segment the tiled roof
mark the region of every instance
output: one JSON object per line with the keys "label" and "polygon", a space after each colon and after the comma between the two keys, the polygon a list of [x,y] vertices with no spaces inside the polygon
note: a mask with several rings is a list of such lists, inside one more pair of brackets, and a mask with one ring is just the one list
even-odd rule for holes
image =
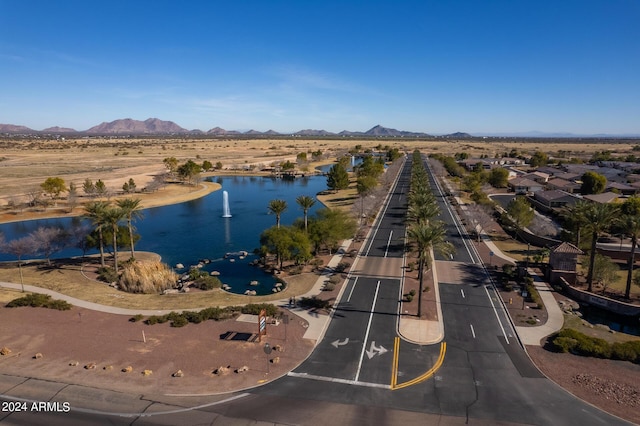
{"label": "tiled roof", "polygon": [[551,252],[556,253],[562,253],[581,254],[579,255],[584,254],[584,252],[574,245],[570,243],[566,242],[562,242],[562,243],[555,247],[551,249]]}

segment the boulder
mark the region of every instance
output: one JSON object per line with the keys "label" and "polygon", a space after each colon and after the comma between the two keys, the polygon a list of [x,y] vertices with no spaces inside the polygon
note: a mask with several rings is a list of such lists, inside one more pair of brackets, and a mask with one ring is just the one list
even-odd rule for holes
{"label": "boulder", "polygon": [[219,276],[220,274],[220,272],[219,271],[215,271],[215,270],[211,272],[210,275],[213,276]]}
{"label": "boulder", "polygon": [[79,362],[77,361],[71,361],[69,364],[69,366],[78,366],[79,364]]}
{"label": "boulder", "polygon": [[96,363],[92,363],[94,362],[87,364],[83,367],[88,370],[95,369],[96,369],[97,366]]}
{"label": "boulder", "polygon": [[284,350],[284,348],[280,345],[274,345],[273,348],[274,351],[279,352],[283,352]]}
{"label": "boulder", "polygon": [[36,353],[33,357],[33,359],[39,359],[43,358],[43,354],[41,353]]}
{"label": "boulder", "polygon": [[235,370],[236,373],[243,373],[249,371],[249,367],[245,365],[245,366],[240,367]]}
{"label": "boulder", "polygon": [[121,371],[125,373],[129,373],[132,372],[133,369],[132,366],[128,366],[124,368]]}
{"label": "boulder", "polygon": [[184,372],[183,374],[182,370],[178,370],[172,374],[172,377],[182,377],[184,376]]}
{"label": "boulder", "polygon": [[214,370],[213,374],[218,375],[225,375],[229,373],[230,371],[230,366],[224,367],[225,366],[221,366]]}
{"label": "boulder", "polygon": [[152,370],[151,370],[146,369],[142,371],[142,375],[145,376],[150,376],[152,374]]}
{"label": "boulder", "polygon": [[10,354],[12,351],[7,347],[2,347],[2,349],[0,349],[0,355],[1,355],[5,356]]}
{"label": "boulder", "polygon": [[108,366],[104,366],[103,369],[103,370],[108,371],[113,370],[113,366],[112,365],[106,365]]}
{"label": "boulder", "polygon": [[175,266],[176,269],[184,269],[184,265],[181,263],[177,263]]}
{"label": "boulder", "polygon": [[276,357],[272,359],[269,361],[273,364],[278,364],[280,361],[280,357]]}
{"label": "boulder", "polygon": [[175,294],[179,293],[179,290],[175,289],[166,289],[161,293],[164,294]]}

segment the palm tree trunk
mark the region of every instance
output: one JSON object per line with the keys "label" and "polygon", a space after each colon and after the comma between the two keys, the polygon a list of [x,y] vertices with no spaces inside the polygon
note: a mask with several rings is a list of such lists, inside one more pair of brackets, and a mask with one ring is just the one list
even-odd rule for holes
{"label": "palm tree trunk", "polygon": [[102,228],[98,228],[99,240],[99,247],[100,255],[101,267],[105,267],[104,250],[104,244],[103,239]]}
{"label": "palm tree trunk", "polygon": [[632,242],[630,255],[628,263],[628,271],[625,292],[625,298],[630,300],[630,294],[632,279],[634,263],[635,263],[635,253],[637,242],[637,238],[634,236],[631,241]]}
{"label": "palm tree trunk", "polygon": [[117,275],[118,273],[118,260],[117,239],[117,234],[118,228],[117,223],[113,228],[112,233],[113,231],[113,241],[114,261],[114,270]]}
{"label": "palm tree trunk", "polygon": [[595,262],[596,246],[598,235],[594,232],[592,235],[589,269],[587,277],[588,287],[588,292],[592,292],[593,277]]}
{"label": "palm tree trunk", "polygon": [[417,315],[420,320],[422,311],[421,309],[422,305],[423,283],[424,275],[424,270],[425,264],[424,259],[421,258],[419,262],[419,285],[418,304],[418,308]]}
{"label": "palm tree trunk", "polygon": [[130,218],[128,221],[128,226],[130,241],[131,258],[133,258],[135,257],[134,248],[134,241],[133,236],[132,223]]}

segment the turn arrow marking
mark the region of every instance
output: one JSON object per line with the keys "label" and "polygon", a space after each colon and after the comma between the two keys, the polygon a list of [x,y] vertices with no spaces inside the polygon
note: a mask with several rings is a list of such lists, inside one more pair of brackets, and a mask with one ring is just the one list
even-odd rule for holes
{"label": "turn arrow marking", "polygon": [[381,355],[387,352],[387,348],[386,350],[383,346],[376,347],[375,342],[376,341],[372,341],[371,344],[370,349],[366,351],[366,353],[369,359],[371,359],[376,355]]}
{"label": "turn arrow marking", "polygon": [[338,339],[331,343],[335,348],[338,348],[339,346],[343,346],[347,344],[349,342],[349,338],[346,338],[342,341],[341,341]]}

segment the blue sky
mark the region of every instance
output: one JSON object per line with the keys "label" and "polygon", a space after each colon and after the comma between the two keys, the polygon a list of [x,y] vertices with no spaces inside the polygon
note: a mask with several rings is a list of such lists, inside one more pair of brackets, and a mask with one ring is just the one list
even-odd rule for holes
{"label": "blue sky", "polygon": [[23,125],[38,130],[55,125],[83,130],[100,123],[121,118],[172,120],[184,128],[207,130],[217,126],[227,129],[290,132],[308,128],[332,131],[368,129],[377,124],[398,129],[438,134],[462,131],[473,133],[550,132],[640,134],[640,0],[378,1],[302,1],[96,1],[0,0],[0,123]]}

